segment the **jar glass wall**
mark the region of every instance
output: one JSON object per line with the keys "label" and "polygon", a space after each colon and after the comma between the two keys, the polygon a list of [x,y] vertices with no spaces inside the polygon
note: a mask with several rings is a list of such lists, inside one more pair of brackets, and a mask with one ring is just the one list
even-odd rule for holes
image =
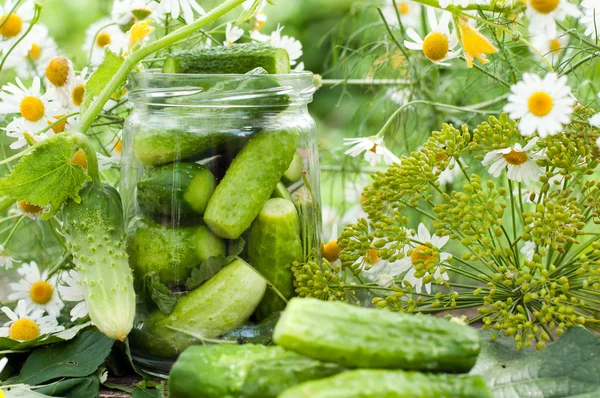
{"label": "jar glass wall", "polygon": [[312,73],[296,73],[288,75],[181,75],[139,72],[130,79],[130,96],[135,106],[124,130],[121,193],[128,222],[128,250],[138,293],[137,321],[130,340],[135,359],[150,368],[167,370],[169,362],[190,345],[230,340],[240,343],[269,343],[273,326],[287,299],[294,295],[292,262],[303,262],[311,252],[319,249],[321,231],[318,154],[315,125],[306,108],[315,90]]}

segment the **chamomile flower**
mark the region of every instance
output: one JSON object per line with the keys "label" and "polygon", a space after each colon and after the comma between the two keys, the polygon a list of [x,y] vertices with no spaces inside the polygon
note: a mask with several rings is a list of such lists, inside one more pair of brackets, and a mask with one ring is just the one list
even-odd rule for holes
{"label": "chamomile flower", "polygon": [[571,89],[567,84],[567,76],[558,77],[557,73],[548,73],[543,79],[533,73],[525,73],[521,82],[511,86],[511,93],[508,98],[508,104],[503,108],[513,120],[520,119],[519,128],[522,135],[529,136],[536,132],[543,138],[559,133],[565,125],[569,123],[575,101],[571,96]]}
{"label": "chamomile flower", "polygon": [[434,263],[435,269],[432,276],[436,280],[449,280],[448,275],[443,268],[443,264],[449,261],[452,257],[450,253],[442,252],[441,249],[449,240],[449,236],[442,237],[432,236],[423,223],[418,226],[414,240],[420,243],[411,243],[412,248],[410,254],[395,262],[393,265],[394,274],[398,275],[406,271],[404,276],[404,280],[409,282],[413,286],[417,293],[421,293],[423,285],[428,294],[431,293],[431,283],[423,284],[423,277],[419,277],[415,276],[417,272],[417,266],[427,263]]}
{"label": "chamomile flower", "polygon": [[81,285],[79,272],[75,270],[71,270],[62,274],[61,279],[64,284],[59,284],[58,289],[60,295],[64,301],[73,302],[77,303],[70,312],[72,322],[78,319],[84,318],[88,316],[88,307],[86,302],[84,299],[84,292]]}
{"label": "chamomile flower", "polygon": [[301,57],[303,53],[302,49],[302,45],[300,41],[290,36],[284,35],[281,34],[284,27],[279,25],[278,25],[276,29],[272,32],[270,36],[266,36],[266,42],[272,46],[277,48],[281,48],[285,49],[288,53],[290,60],[290,65],[293,66],[297,64],[297,60]]}
{"label": "chamomile flower", "polygon": [[371,137],[351,138],[344,138],[344,145],[351,146],[345,153],[346,154],[356,158],[364,152],[364,159],[372,166],[376,166],[382,159],[386,165],[400,162],[399,158],[386,148],[383,138],[376,136],[369,136]]}
{"label": "chamomile flower", "polygon": [[46,68],[45,73],[46,78],[51,86],[52,89],[55,96],[59,101],[63,107],[68,105],[70,103],[71,87],[75,79],[75,75],[72,62],[67,57],[59,56],[50,60]]}
{"label": "chamomile flower", "polygon": [[[14,45],[22,34],[26,30],[34,15],[34,2],[30,0],[25,1],[20,4],[17,0],[7,0],[2,4],[0,4],[0,31],[0,52],[7,50]],[[17,8],[13,11],[11,10],[18,4]]]}
{"label": "chamomile flower", "polygon": [[478,59],[483,64],[490,63],[485,54],[493,54],[497,52],[497,48],[493,46],[489,39],[482,34],[472,25],[470,20],[460,16],[458,26],[461,33],[461,42],[467,63],[468,67],[472,68],[474,58]]}
{"label": "chamomile flower", "polygon": [[45,140],[51,136],[53,132],[48,131],[48,132],[36,134],[34,133],[30,133],[31,130],[27,127],[23,118],[16,118],[4,128],[0,128],[0,130],[4,130],[7,136],[16,140],[10,144],[10,149],[19,149],[24,147],[28,145],[33,142],[39,142]]}
{"label": "chamomile flower", "polygon": [[70,98],[69,100],[70,106],[76,109],[80,107],[83,102],[85,94],[85,86],[88,80],[91,75],[87,67],[80,71],[80,73],[75,75],[71,87]]}
{"label": "chamomile flower", "polygon": [[64,330],[64,326],[59,326],[56,317],[49,315],[43,316],[43,310],[36,310],[28,307],[25,300],[19,300],[14,311],[5,306],[0,309],[9,319],[0,330],[0,337],[6,337],[18,341],[30,341],[39,337]]}
{"label": "chamomile flower", "polygon": [[12,258],[11,254],[7,248],[0,244],[0,267],[5,269],[6,270],[11,269],[13,264],[16,261]]}
{"label": "chamomile flower", "polygon": [[323,244],[321,250],[323,258],[332,263],[338,260],[341,250],[338,245],[338,225],[334,223],[332,227],[331,235],[328,242]]}
{"label": "chamomile flower", "polygon": [[41,271],[35,262],[25,263],[16,271],[22,278],[16,283],[10,283],[9,285],[13,292],[7,296],[9,300],[24,300],[28,307],[34,310],[46,311],[50,316],[57,317],[64,305],[56,290],[57,275],[48,278],[48,270]]}
{"label": "chamomile flower", "polygon": [[[258,13],[255,15],[254,20],[253,31],[260,31],[264,26],[267,20],[267,16],[264,11],[266,5],[266,1],[263,1],[258,8]],[[242,5],[245,10],[251,9],[250,8],[254,4],[254,0],[246,0]]]}
{"label": "chamomile flower", "polygon": [[22,200],[17,202],[17,212],[34,220],[39,220],[40,215],[45,209],[44,207],[38,206],[27,202],[27,201]]}
{"label": "chamomile flower", "polygon": [[112,7],[111,14],[112,19],[116,21],[121,26],[129,26],[137,22],[147,19],[151,19],[156,20],[159,16],[157,12],[157,3],[151,0],[115,0]]}
{"label": "chamomile flower", "polygon": [[538,141],[538,137],[534,137],[523,147],[518,143],[511,147],[491,151],[487,153],[482,161],[482,166],[490,166],[488,172],[494,177],[498,177],[503,170],[507,169],[507,175],[508,179],[520,182],[528,183],[529,181],[536,182],[544,172],[542,168],[536,162],[545,156],[539,152],[535,154],[532,150]]}
{"label": "chamomile flower", "polygon": [[204,9],[194,0],[162,0],[160,3],[162,7],[163,13],[170,14],[173,19],[178,19],[181,13],[186,24],[190,24],[195,20],[194,13],[196,13],[200,15],[204,15],[205,13]]}
{"label": "chamomile flower", "polygon": [[545,56],[549,56],[553,64],[556,61],[561,52],[567,47],[568,41],[565,36],[559,37],[550,38],[544,34],[533,37],[531,41],[532,46],[540,53]]}
{"label": "chamomile flower", "polygon": [[404,45],[411,50],[417,50],[422,51],[426,58],[437,64],[446,66],[448,65],[445,61],[458,57],[458,53],[450,51],[459,43],[455,33],[450,34],[449,27],[451,16],[450,12],[443,12],[439,22],[437,20],[435,12],[432,8],[428,7],[427,14],[431,31],[422,40],[418,33],[412,28],[407,29],[406,33],[413,41],[404,40]]}
{"label": "chamomile flower", "polygon": [[22,119],[24,128],[33,135],[48,125],[47,123],[55,113],[59,105],[47,94],[41,94],[41,83],[39,77],[35,77],[32,84],[31,88],[27,88],[18,77],[16,79],[17,85],[10,83],[4,86],[0,92],[0,114],[16,114]]}
{"label": "chamomile flower", "polygon": [[83,49],[86,53],[90,52],[91,62],[94,65],[99,65],[104,59],[106,48],[118,54],[127,49],[127,36],[111,18],[103,18],[90,26],[86,31],[86,37]]}
{"label": "chamomile flower", "polygon": [[585,34],[594,38],[600,38],[600,3],[596,0],[583,0],[581,5],[584,10],[583,15],[580,20],[581,23],[586,26]]}
{"label": "chamomile flower", "polygon": [[32,27],[29,34],[19,43],[8,57],[5,64],[7,68],[13,68],[19,77],[23,79],[27,79],[31,77],[43,75],[46,66],[50,60],[57,55],[58,47],[53,38],[49,36],[48,29],[45,25],[37,24]]}
{"label": "chamomile flower", "polygon": [[386,22],[392,26],[399,26],[398,16],[400,17],[400,21],[404,27],[417,28],[420,26],[421,16],[421,5],[409,0],[397,0],[395,8],[393,0],[387,0],[386,5],[382,8],[382,12],[385,18]]}
{"label": "chamomile flower", "polygon": [[224,46],[230,46],[238,40],[244,35],[244,30],[238,26],[230,23],[228,23],[226,27],[225,41],[223,43]]}
{"label": "chamomile flower", "polygon": [[576,5],[569,2],[569,0],[527,0],[527,6],[526,15],[529,20],[529,31],[534,35],[544,34],[550,37],[555,37],[557,34],[556,21],[562,21],[568,16],[579,17],[580,11]]}

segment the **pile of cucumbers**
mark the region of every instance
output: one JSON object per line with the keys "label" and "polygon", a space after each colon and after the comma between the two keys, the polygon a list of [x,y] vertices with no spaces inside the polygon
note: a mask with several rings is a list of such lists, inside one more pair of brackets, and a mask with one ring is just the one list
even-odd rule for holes
{"label": "pile of cucumbers", "polygon": [[273,339],[277,346],[216,344],[190,347],[182,354],[174,365],[169,376],[169,396],[173,398],[377,398],[491,398],[491,394],[482,377],[456,374],[469,372],[476,362],[480,349],[479,331],[465,325],[429,315],[411,315],[354,306],[339,302],[329,302],[306,298],[292,298],[275,327]]}
{"label": "pile of cucumbers", "polygon": [[[137,184],[138,217],[131,223],[128,245],[131,266],[138,281],[151,274],[177,294],[177,302],[171,312],[155,309],[146,313],[134,332],[136,346],[146,353],[161,357],[175,357],[189,346],[205,340],[217,339],[251,320],[259,322],[284,309],[286,300],[294,296],[292,262],[303,260],[306,248],[302,241],[299,211],[307,211],[302,203],[293,203],[289,187],[302,188],[303,160],[297,150],[300,132],[295,129],[272,129],[255,127],[247,136],[241,137],[222,131],[200,133],[177,130],[144,130],[137,132],[133,139],[134,154],[143,166],[143,172]],[[236,51],[236,63],[229,63],[225,73],[236,73],[229,64],[248,69],[265,66],[273,73],[289,72],[289,61],[286,52],[263,45],[245,45],[202,50],[175,55],[168,60],[166,72],[198,72],[199,63],[212,72],[220,71],[230,52]],[[217,154],[229,155],[225,173],[219,173],[202,159]],[[199,286],[192,289],[185,283],[193,272],[210,275]],[[241,239],[246,241],[243,254],[230,255],[229,247]],[[226,259],[227,263],[215,269],[216,259]],[[241,77],[230,84],[244,84]],[[208,93],[229,87],[213,87]],[[268,126],[267,122],[251,124]],[[224,169],[222,160],[217,168]]]}

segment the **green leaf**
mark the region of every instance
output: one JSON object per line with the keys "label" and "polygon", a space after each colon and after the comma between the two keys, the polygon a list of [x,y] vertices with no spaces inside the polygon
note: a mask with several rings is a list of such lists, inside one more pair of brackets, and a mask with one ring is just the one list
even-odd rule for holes
{"label": "green leaf", "polygon": [[94,397],[98,396],[99,388],[99,381],[97,375],[91,375],[87,377],[65,379],[45,386],[36,390],[37,392],[56,397],[74,398],[87,397]]}
{"label": "green leaf", "polygon": [[52,335],[46,336],[40,336],[39,338],[29,341],[16,341],[6,337],[0,337],[0,355],[2,354],[11,353],[5,351],[24,351],[31,350],[37,347],[58,343],[73,339],[79,332],[91,325],[91,321],[86,323],[81,324]]}
{"label": "green leaf", "polygon": [[8,196],[16,201],[23,200],[31,204],[43,207],[50,206],[49,210],[42,217],[46,219],[54,215],[66,200],[70,198],[77,202],[80,200],[78,193],[84,183],[90,179],[85,170],[81,166],[72,164],[71,161],[78,148],[74,146],[68,135],[57,135],[40,143],[38,147],[31,153],[23,157],[10,174],[0,180],[0,196]]}
{"label": "green leaf", "polygon": [[133,391],[132,398],[162,398],[164,397],[163,392],[157,389],[145,389],[138,387]]}
{"label": "green leaf", "polygon": [[10,389],[6,388],[2,388],[3,393],[6,398],[39,398],[50,397],[47,395],[43,394],[36,391],[31,390],[31,386],[25,385],[14,385],[10,387]]}
{"label": "green leaf", "polygon": [[241,238],[229,242],[227,249],[227,257],[222,256],[222,255],[210,257],[206,262],[204,262],[199,266],[192,269],[190,275],[186,281],[186,287],[188,290],[192,290],[196,288],[218,273],[224,266],[232,262],[242,251],[245,245],[245,241]]}
{"label": "green leaf", "polygon": [[89,330],[80,334],[73,340],[34,351],[27,359],[21,370],[20,375],[5,382],[8,383],[20,383],[32,385],[38,385],[56,379],[66,377],[83,377],[93,374],[104,361],[110,353],[115,340],[110,339],[97,330]]}
{"label": "green leaf", "polygon": [[145,280],[147,293],[151,299],[156,305],[160,311],[167,315],[171,313],[177,303],[177,300],[175,295],[168,287],[161,283],[159,277],[154,273],[150,273],[145,276]]}
{"label": "green leaf", "polygon": [[534,398],[573,397],[600,397],[600,359],[600,339],[583,327],[572,327],[559,340],[541,351],[528,351],[520,352],[516,350],[514,340],[509,338],[503,338],[493,341],[488,338],[483,340],[481,354],[471,373],[483,375],[495,398],[516,398],[525,396]]}
{"label": "green leaf", "polygon": [[[124,58],[107,48],[106,50],[105,57],[102,63],[99,67],[92,75],[86,84],[85,89],[85,94],[81,114],[84,114],[85,111],[92,102],[102,91],[107,84],[120,68],[124,62]],[[126,82],[126,78],[115,88],[115,92],[120,93]]]}

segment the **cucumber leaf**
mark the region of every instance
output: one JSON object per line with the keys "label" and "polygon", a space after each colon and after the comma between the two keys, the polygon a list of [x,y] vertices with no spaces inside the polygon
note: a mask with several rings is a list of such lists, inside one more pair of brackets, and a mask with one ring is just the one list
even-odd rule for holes
{"label": "cucumber leaf", "polygon": [[230,263],[242,252],[246,242],[241,238],[236,239],[236,240],[229,242],[227,249],[227,257],[222,255],[210,257],[207,261],[203,262],[200,266],[193,268],[190,274],[186,281],[186,287],[189,291],[195,289],[218,273],[224,266]]}
{"label": "cucumber leaf", "polygon": [[[85,91],[84,100],[82,106],[82,115],[92,102],[102,91],[107,84],[120,68],[124,62],[124,58],[107,48],[105,53],[105,57],[102,63],[89,79],[85,86]],[[115,90],[115,92],[120,94],[126,82],[126,77]]]}
{"label": "cucumber leaf", "polygon": [[87,377],[75,378],[69,378],[52,383],[38,389],[36,389],[36,392],[56,397],[72,398],[87,397],[94,397],[98,396],[99,388],[99,381],[97,375],[94,374]]}
{"label": "cucumber leaf", "polygon": [[74,155],[77,150],[68,136],[57,135],[40,143],[38,147],[31,153],[21,158],[20,162],[16,165],[11,173],[0,180],[0,196],[7,196],[16,201],[23,200],[31,204],[43,207],[50,207],[43,215],[42,219],[47,219],[53,216],[67,199],[72,199],[78,203],[80,199],[78,193],[85,182],[91,180],[84,168],[71,162]]}
{"label": "cucumber leaf", "polygon": [[91,326],[91,321],[62,331],[58,333],[50,335],[41,336],[33,340],[20,342],[11,339],[7,337],[0,337],[0,355],[7,354],[13,352],[18,352],[31,350],[37,347],[58,343],[73,339],[79,332],[88,327]]}
{"label": "cucumber leaf", "polygon": [[157,274],[153,272],[145,275],[144,280],[144,285],[147,296],[151,299],[161,312],[168,315],[172,312],[177,302],[176,296],[168,287],[161,283]]}
{"label": "cucumber leaf", "polygon": [[53,380],[62,378],[85,377],[95,372],[108,356],[115,341],[107,337],[97,330],[88,330],[80,334],[72,340],[34,351],[26,360],[18,376],[7,380],[5,384],[19,384],[38,385]]}
{"label": "cucumber leaf", "polygon": [[536,397],[540,398],[577,397],[600,397],[600,380],[597,376],[600,372],[600,339],[583,327],[579,326],[568,329],[560,339],[541,351],[526,350],[522,352],[516,351],[514,340],[509,338],[500,338],[496,341],[487,338],[482,341],[482,350],[477,362],[471,373],[482,375],[492,391],[494,397],[501,398]]}

